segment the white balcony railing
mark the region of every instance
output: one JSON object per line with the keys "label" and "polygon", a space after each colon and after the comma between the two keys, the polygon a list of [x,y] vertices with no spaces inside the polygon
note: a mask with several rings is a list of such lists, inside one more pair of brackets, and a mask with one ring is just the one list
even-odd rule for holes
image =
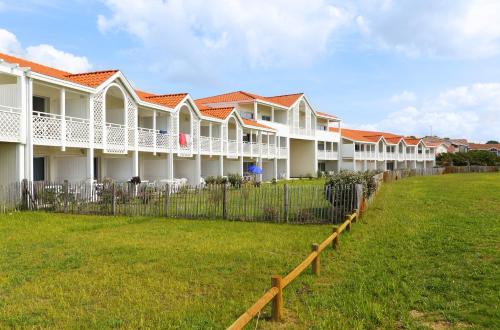
{"label": "white balcony railing", "polygon": [[124,125],[112,123],[106,123],[105,127],[106,135],[105,133],[106,139],[104,142],[105,146],[105,152],[110,153],[126,153],[127,151],[126,127]]}
{"label": "white balcony railing", "polygon": [[144,151],[149,151],[155,148],[155,131],[152,129],[138,127],[138,143],[139,149],[143,150]]}
{"label": "white balcony railing", "polygon": [[323,160],[337,160],[338,158],[338,153],[337,151],[329,150],[319,150],[317,151],[318,159]]}
{"label": "white balcony railing", "polygon": [[81,147],[88,146],[89,141],[90,122],[86,119],[66,116],[64,117],[60,115],[48,113],[33,111],[33,139],[35,144],[58,146]]}
{"label": "white balcony railing", "polygon": [[281,158],[287,158],[288,156],[288,148],[286,147],[282,147],[278,148],[278,157]]}
{"label": "white balcony railing", "polygon": [[0,141],[13,142],[19,142],[21,139],[21,109],[17,108],[4,106],[0,106]]}
{"label": "white balcony railing", "polygon": [[237,157],[238,155],[238,142],[235,140],[228,140],[227,143],[227,156],[230,157]]}

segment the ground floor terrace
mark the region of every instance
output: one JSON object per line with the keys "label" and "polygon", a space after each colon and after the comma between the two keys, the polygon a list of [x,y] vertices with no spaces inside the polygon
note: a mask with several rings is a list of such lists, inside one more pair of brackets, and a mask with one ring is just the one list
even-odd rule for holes
{"label": "ground floor terrace", "polygon": [[397,160],[373,160],[343,159],[340,163],[340,169],[350,170],[355,171],[363,171],[372,170],[381,171],[401,169],[420,169],[431,168],[436,165],[434,160],[405,160],[401,161]]}

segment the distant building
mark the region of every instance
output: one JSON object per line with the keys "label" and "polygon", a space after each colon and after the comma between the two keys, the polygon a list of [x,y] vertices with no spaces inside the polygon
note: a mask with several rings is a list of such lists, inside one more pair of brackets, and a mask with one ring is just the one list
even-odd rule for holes
{"label": "distant building", "polygon": [[500,157],[500,144],[480,144],[470,143],[469,145],[469,149],[471,150],[475,150],[488,151],[493,153]]}

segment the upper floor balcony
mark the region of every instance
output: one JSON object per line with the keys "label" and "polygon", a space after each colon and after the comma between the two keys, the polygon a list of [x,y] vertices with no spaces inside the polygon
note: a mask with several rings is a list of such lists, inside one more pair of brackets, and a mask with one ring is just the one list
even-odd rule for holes
{"label": "upper floor balcony", "polygon": [[21,92],[21,78],[17,76],[8,74],[0,73],[0,141],[11,142],[21,142],[22,138],[22,108],[21,101],[22,97]]}

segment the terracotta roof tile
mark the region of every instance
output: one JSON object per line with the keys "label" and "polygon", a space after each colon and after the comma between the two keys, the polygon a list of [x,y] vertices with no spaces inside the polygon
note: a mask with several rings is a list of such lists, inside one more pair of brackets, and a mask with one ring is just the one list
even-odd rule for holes
{"label": "terracotta roof tile", "polygon": [[56,69],[43,65],[6,54],[0,53],[0,58],[7,62],[18,64],[22,67],[29,67],[33,72],[76,83],[85,86],[94,88],[98,86],[118,71],[119,70],[112,70],[81,73],[76,74],[61,70]]}
{"label": "terracotta roof tile", "polygon": [[233,107],[209,108],[207,107],[208,108],[200,109],[200,111],[203,115],[223,120],[227,118],[229,115],[234,109]]}
{"label": "terracotta roof tile", "polygon": [[485,144],[469,143],[469,148],[472,150],[489,150],[493,149],[500,150],[500,144]]}
{"label": "terracotta roof tile", "polygon": [[185,93],[169,94],[160,95],[156,95],[144,92],[140,92],[139,97],[144,101],[156,104],[170,108],[174,108],[189,94]]}
{"label": "terracotta roof tile", "polygon": [[[358,141],[371,142],[378,142],[382,136],[389,142],[392,143],[397,143],[392,141],[398,141],[403,137],[399,135],[394,134],[385,132],[370,131],[362,130],[356,130],[352,129],[342,128],[341,133],[342,136],[352,140]],[[331,128],[330,129],[331,131],[335,131]]]}
{"label": "terracotta roof tile", "polygon": [[267,97],[243,91],[237,91],[213,96],[197,99],[197,103],[198,102],[205,105],[209,104],[226,103],[236,102],[253,101],[263,101],[275,104],[280,106],[289,107],[295,103],[303,94],[303,93],[290,94],[286,95],[271,96]]}
{"label": "terracotta roof tile", "polygon": [[253,120],[242,118],[243,121],[245,125],[250,126],[252,126],[262,128],[269,129],[274,131],[275,129],[257,122]]}
{"label": "terracotta roof tile", "polygon": [[326,117],[336,119],[339,118],[335,116],[327,113],[321,112],[317,112],[318,115],[322,117]]}

